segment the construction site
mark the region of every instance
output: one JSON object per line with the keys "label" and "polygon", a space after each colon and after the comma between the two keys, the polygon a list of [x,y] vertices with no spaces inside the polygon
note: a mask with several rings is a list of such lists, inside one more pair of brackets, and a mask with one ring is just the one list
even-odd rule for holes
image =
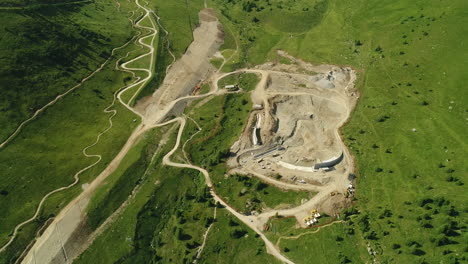
{"label": "construction site", "polygon": [[354,162],[339,134],[339,128],[345,123],[359,96],[354,88],[355,73],[352,69],[326,65],[316,66],[298,60],[279,50],[279,54],[295,62],[291,65],[268,63],[247,71],[262,75],[262,81],[252,93],[253,109],[243,133],[230,151],[237,154],[228,161],[232,173],[251,175],[283,189],[308,190],[318,192],[313,198],[298,207],[279,211],[267,208],[257,217],[261,224],[265,224],[267,220],[266,216],[277,214],[284,216],[295,216],[300,227],[307,227],[316,224],[321,212],[334,216],[352,200],[350,198],[354,192]]}

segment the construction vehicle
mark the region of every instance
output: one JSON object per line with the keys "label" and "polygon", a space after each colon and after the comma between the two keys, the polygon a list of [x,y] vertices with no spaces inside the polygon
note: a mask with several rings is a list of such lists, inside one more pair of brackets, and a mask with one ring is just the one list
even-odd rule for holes
{"label": "construction vehicle", "polygon": [[192,92],[192,95],[196,95],[200,90],[201,89],[201,85],[196,85],[198,86],[195,86]]}
{"label": "construction vehicle", "polygon": [[317,209],[314,209],[310,211],[310,215],[307,217],[303,219],[304,223],[305,223],[309,226],[311,226],[318,222],[319,220],[317,219],[321,216]]}

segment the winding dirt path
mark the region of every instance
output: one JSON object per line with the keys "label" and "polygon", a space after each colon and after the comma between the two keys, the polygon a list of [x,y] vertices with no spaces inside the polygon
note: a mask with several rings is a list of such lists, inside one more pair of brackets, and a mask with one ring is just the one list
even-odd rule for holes
{"label": "winding dirt path", "polygon": [[175,151],[179,148],[181,137],[186,123],[186,119],[179,117],[170,121],[176,121],[180,122],[180,126],[178,131],[176,143],[173,149],[169,152],[163,157],[163,165],[171,166],[181,168],[186,168],[193,169],[197,170],[205,176],[205,182],[210,189],[210,193],[215,201],[222,205],[231,213],[260,236],[264,242],[267,248],[267,252],[285,263],[292,264],[290,260],[283,256],[271,241],[267,239],[265,235],[261,231],[258,227],[255,217],[251,216],[246,216],[241,214],[234,209],[228,204],[220,197],[215,193],[213,186],[209,173],[204,169],[200,167],[188,164],[177,163],[170,160],[170,158]]}
{"label": "winding dirt path", "polygon": [[16,137],[26,124],[33,120],[41,113],[54,104],[63,97],[69,94],[78,88],[82,86],[85,82],[91,78],[97,73],[101,71],[104,67],[111,59],[115,54],[116,51],[125,47],[132,42],[133,38],[127,42],[123,45],[119,47],[113,49],[110,56],[94,71],[89,75],[81,80],[78,84],[74,86],[65,92],[59,95],[53,100],[48,103],[36,111],[32,116],[21,123],[9,137],[0,144],[0,149],[1,149]]}
{"label": "winding dirt path", "polygon": [[[172,66],[175,63],[176,59],[175,55],[173,53],[170,48],[170,41],[168,37],[167,39],[167,43],[166,48],[168,52],[172,58],[173,59],[171,63],[166,67],[166,76],[169,70]],[[169,32],[164,28],[160,22],[160,17],[152,10],[149,11],[156,17],[156,21],[159,27],[160,27],[167,37],[169,36]]]}
{"label": "winding dirt path", "polygon": [[[148,53],[143,54],[132,59],[122,64],[121,67],[124,71],[131,72],[135,77],[135,71],[142,71],[148,74],[144,79],[138,79],[137,81],[121,90],[117,96],[119,100],[126,108],[134,113],[143,119],[145,117],[128,105],[132,102],[142,89],[153,76],[154,64],[154,41],[156,37],[157,33],[156,25],[151,16],[151,10],[141,5],[138,0],[134,2],[141,8],[145,11],[144,16],[134,25],[138,28],[144,30],[149,30],[151,33],[148,35],[140,38],[138,42],[140,45],[149,49]],[[150,58],[149,68],[136,68],[128,67],[127,65],[134,62],[146,57],[149,56]],[[124,102],[121,97],[123,93],[136,86],[140,86],[138,90],[132,95],[128,102]],[[148,27],[141,25],[142,21],[147,18],[150,20],[152,27]],[[144,41],[148,38],[151,38],[150,44],[146,44]]]}
{"label": "winding dirt path", "polygon": [[19,230],[25,225],[35,220],[39,214],[42,208],[45,201],[52,195],[61,191],[69,189],[76,185],[79,181],[79,176],[84,172],[98,164],[102,160],[102,156],[98,154],[88,154],[87,151],[99,143],[101,136],[108,132],[113,126],[112,119],[117,114],[117,110],[109,110],[115,105],[116,97],[114,93],[114,98],[111,105],[110,105],[104,109],[104,113],[111,113],[111,114],[108,120],[109,126],[103,131],[99,133],[95,141],[90,145],[89,145],[82,150],[82,154],[87,158],[98,158],[95,162],[80,170],[73,176],[74,180],[70,185],[59,188],[52,191],[46,194],[41,200],[33,216],[32,217],[16,226],[10,239],[0,250],[2,252],[13,242],[16,237]]}
{"label": "winding dirt path", "polygon": [[[106,129],[98,134],[95,141],[91,144],[85,147],[82,151],[83,155],[87,158],[98,158],[95,162],[87,166],[79,171],[73,176],[74,180],[72,183],[67,186],[61,187],[46,194],[39,203],[33,216],[19,224],[14,228],[13,233],[7,243],[0,248],[0,253],[4,251],[15,239],[20,229],[27,224],[35,220],[39,214],[47,198],[56,193],[69,189],[78,184],[80,175],[84,172],[98,164],[102,160],[102,156],[98,154],[88,154],[87,151],[91,148],[98,144],[102,136],[108,132],[113,126],[112,119],[117,114],[117,110],[111,110],[111,108],[115,106],[117,100],[131,110],[134,110],[121,101],[118,95],[123,91],[130,88],[128,87],[123,87],[114,94],[112,103],[104,109],[103,113],[109,113],[111,114],[108,119],[109,125]],[[68,94],[82,85],[86,81],[102,69],[110,60],[114,55],[117,50],[126,47],[133,39],[133,38],[122,46],[113,49],[110,57],[95,71],[90,75],[84,79],[77,85],[73,87],[65,93],[58,96],[51,102],[36,112],[34,116],[22,123],[12,135],[4,142],[0,145],[0,149],[12,139],[21,129],[25,124],[33,119],[41,112],[51,105],[57,102],[62,97]],[[126,150],[125,154],[121,155],[122,151],[117,156],[120,162],[141,133],[146,132],[141,128],[143,128],[141,124],[133,133],[122,150]],[[146,15],[141,18],[137,23],[141,22],[145,17],[149,15],[149,10],[140,5],[137,0],[136,0],[136,4],[147,11]],[[97,180],[99,177],[91,184],[95,185],[101,182]],[[107,169],[104,172],[111,167],[111,163]],[[131,18],[128,19],[132,22]],[[142,58],[141,56],[136,58]],[[137,114],[135,111],[131,111]]]}
{"label": "winding dirt path", "polygon": [[[207,229],[203,236],[203,240],[202,244],[199,248],[194,261],[191,263],[197,263],[203,251],[206,244],[207,237],[211,229],[215,222],[214,220]],[[217,208],[216,206],[214,209],[214,214],[213,219],[216,220],[216,216]]]}
{"label": "winding dirt path", "polygon": [[339,223],[342,223],[346,221],[342,220],[337,220],[339,221],[334,221],[326,225],[320,226],[317,228],[315,230],[302,233],[295,236],[283,236],[279,238],[276,244],[278,247],[279,245],[281,240],[283,239],[290,240],[294,240],[298,239],[303,236],[309,234],[317,233],[318,232],[323,228]]}
{"label": "winding dirt path", "polygon": [[[133,132],[119,153],[108,166],[84,191],[63,209],[29,251],[22,263],[36,263],[36,252],[38,248],[42,248],[41,257],[46,263],[54,257],[58,252],[51,252],[56,249],[50,243],[49,238],[54,235],[54,230],[57,230],[57,225],[67,218],[67,221],[73,222],[65,234],[65,239],[61,238],[63,234],[59,234],[58,241],[63,241],[68,239],[79,223],[76,218],[70,221],[70,216],[82,214],[82,208],[89,202],[89,198],[92,193],[118,166],[130,149],[137,141],[143,133],[153,128],[167,125],[182,120],[177,118],[163,123],[160,122],[170,110],[170,107],[165,108],[161,115],[156,114],[158,117],[157,122],[151,122],[121,100],[121,94],[125,91],[148,80],[153,76],[150,69],[125,67],[127,63],[133,62],[146,56],[154,54],[154,47],[149,52],[129,61],[119,70],[128,71],[139,70],[147,72],[149,74],[146,78],[139,80],[128,86],[122,88],[114,94],[114,103],[105,110],[113,113],[109,120],[110,126],[100,134],[94,143],[83,150],[83,154],[88,157],[97,157],[98,161],[83,169],[75,175],[75,182],[71,185],[54,190],[43,198],[34,216],[30,219],[18,225],[15,229],[14,234],[9,241],[0,251],[5,250],[12,242],[15,238],[19,229],[36,218],[45,200],[54,193],[70,188],[79,182],[79,174],[94,166],[99,163],[101,159],[100,155],[90,155],[86,153],[87,149],[97,144],[101,136],[109,130],[112,126],[111,118],[116,114],[115,110],[107,110],[114,105],[116,100],[123,104],[128,109],[142,118],[142,122]],[[149,18],[153,27],[152,34],[140,38],[138,42],[143,46],[149,47],[141,40],[152,36],[152,42],[156,33],[155,24],[150,15],[152,11],[142,5],[136,0],[137,6],[145,11],[145,15],[138,20],[135,24],[136,28],[152,29],[139,24],[143,19]],[[178,98],[173,104],[185,100],[206,97],[217,92],[217,89],[208,94],[193,97],[189,96]],[[149,68],[154,67],[150,64]],[[51,251],[51,245],[54,249]],[[61,248],[64,250],[62,243]],[[153,59],[150,63],[154,63]]]}

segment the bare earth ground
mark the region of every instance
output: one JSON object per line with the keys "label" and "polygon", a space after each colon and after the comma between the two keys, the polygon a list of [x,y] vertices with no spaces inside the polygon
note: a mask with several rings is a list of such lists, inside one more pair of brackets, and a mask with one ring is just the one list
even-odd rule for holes
{"label": "bare earth ground", "polygon": [[[84,209],[94,191],[118,166],[125,155],[143,133],[154,127],[162,126],[176,122],[180,123],[176,144],[172,150],[163,158],[163,165],[196,169],[202,173],[214,199],[240,220],[255,231],[264,241],[268,252],[283,262],[291,263],[263,233],[263,227],[272,216],[279,215],[296,217],[301,226],[306,227],[302,220],[312,208],[333,215],[350,201],[340,196],[330,196],[331,191],[343,193],[349,185],[348,174],[352,173],[354,166],[352,157],[340,138],[339,129],[348,118],[358,99],[354,86],[355,74],[352,69],[327,65],[315,66],[294,58],[279,50],[279,55],[286,57],[294,62],[290,65],[275,64],[269,63],[258,66],[254,69],[244,69],[225,74],[218,74],[208,61],[214,56],[222,42],[223,34],[222,28],[211,9],[205,9],[200,12],[200,26],[194,32],[194,40],[183,57],[171,66],[162,85],[153,95],[138,103],[135,109],[142,117],[142,123],[133,133],[119,154],[85,191],[65,208],[50,225],[28,253],[23,263],[62,263],[71,261],[83,248],[76,250],[81,244],[89,245],[96,236],[82,231],[79,236],[82,221],[85,217]],[[228,75],[243,72],[256,73],[262,77],[252,95],[252,101],[262,107],[252,112],[249,123],[231,149],[237,156],[228,161],[232,173],[248,174],[283,189],[306,190],[317,192],[315,196],[298,207],[276,210],[266,208],[258,214],[247,216],[238,212],[217,195],[212,184],[209,173],[204,169],[194,165],[172,162],[170,158],[182,144],[180,142],[186,121],[186,117],[178,117],[164,123],[160,123],[170,114],[178,114],[184,109],[186,99],[202,98],[227,92],[219,90],[218,81]],[[312,171],[313,165],[342,155],[345,157],[329,171]],[[194,87],[201,82],[210,80],[215,88],[206,95],[189,96]],[[253,127],[259,127],[259,141],[263,145],[254,145]],[[254,155],[263,154],[262,158],[254,159]],[[274,177],[278,173],[283,176],[280,180]],[[273,146],[275,150],[268,152]]]}
{"label": "bare earth ground", "polygon": [[137,104],[135,108],[145,116],[152,125],[164,117],[159,114],[167,111],[160,111],[166,108],[176,99],[180,97],[189,95],[192,90],[196,86],[203,80],[204,80],[215,70],[209,60],[218,50],[223,41],[224,34],[221,25],[215,17],[214,9],[205,9],[200,12],[199,16],[200,26],[193,31],[194,40],[189,47],[184,55],[171,66],[161,86],[156,90],[152,96]]}
{"label": "bare earth ground", "polygon": [[[306,189],[318,192],[316,196],[299,207],[287,210],[277,210],[267,209],[258,216],[258,228],[262,227],[270,217],[279,214],[285,216],[295,216],[302,227],[306,226],[302,219],[309,215],[309,210],[316,209],[334,216],[349,201],[343,200],[343,196],[330,196],[331,192],[344,193],[349,185],[348,175],[353,172],[354,164],[351,156],[341,140],[338,130],[348,118],[357,101],[357,94],[354,88],[355,74],[350,68],[343,68],[330,65],[314,66],[291,57],[280,51],[280,55],[288,57],[296,63],[292,65],[286,65],[269,63],[258,66],[252,71],[262,73],[264,88],[256,89],[252,96],[254,103],[263,105],[263,109],[254,111],[244,132],[230,150],[238,154],[228,162],[232,168],[231,173],[239,173],[250,174],[284,189]],[[344,153],[344,159],[330,171],[313,171],[314,164],[338,157]],[[262,146],[253,146],[253,127],[258,126],[257,119],[260,119],[260,135]],[[252,157],[276,145],[281,145],[284,149],[259,159]],[[274,178],[278,173],[283,177],[279,181]]]}

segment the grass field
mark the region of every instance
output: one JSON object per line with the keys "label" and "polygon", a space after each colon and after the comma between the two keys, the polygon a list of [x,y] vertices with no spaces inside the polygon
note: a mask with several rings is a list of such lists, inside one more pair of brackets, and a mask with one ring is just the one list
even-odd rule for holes
{"label": "grass field", "polygon": [[281,263],[272,256],[266,253],[265,245],[261,238],[249,228],[235,218],[225,209],[218,209],[216,220],[208,236],[206,245],[199,261],[199,263]]}
{"label": "grass field", "polygon": [[[102,112],[112,101],[112,93],[123,85],[122,74],[107,69],[88,82],[82,89],[68,96],[49,109],[38,119],[32,122],[8,145],[0,153],[0,166],[3,173],[0,189],[5,191],[0,200],[2,224],[0,230],[2,244],[15,225],[32,216],[41,198],[50,191],[73,182],[73,175],[83,168],[95,162],[98,158],[87,158],[83,156],[82,149],[96,141],[97,135],[109,126],[108,120],[111,114]],[[116,104],[117,115],[113,119],[113,127],[102,137],[97,145],[89,149],[88,153],[102,155],[103,160],[93,168],[80,175],[80,183],[70,190],[53,196],[46,204],[40,218],[34,224],[42,224],[49,216],[56,213],[74,196],[81,190],[81,184],[88,182],[97,176],[124,144],[131,131],[138,122],[132,122],[136,117],[120,104]],[[98,96],[94,90],[95,85],[102,85]],[[81,107],[84,100],[91,107]],[[61,199],[54,199],[57,195]]]}
{"label": "grass field", "polygon": [[[320,229],[324,228],[332,223],[334,218],[327,215],[322,215],[319,219],[319,222],[305,229],[300,227],[295,217],[283,217],[279,216],[270,218],[267,224],[268,228],[265,232],[265,234],[274,244],[278,244],[281,240],[286,239],[297,239],[295,238],[306,234],[318,232]],[[326,226],[321,228],[322,225]],[[338,221],[335,222],[338,223]]]}
{"label": "grass field", "polygon": [[102,185],[97,189],[96,193],[87,209],[88,223],[93,230],[100,226],[111,214],[119,208],[123,202],[127,200],[135,188],[141,184],[147,176],[148,172],[147,168],[152,165],[153,156],[157,155],[157,151],[160,151],[160,143],[163,139],[163,132],[156,128],[154,131],[147,132],[126,156],[116,171],[108,177]]}
{"label": "grass field", "polygon": [[303,231],[301,236],[289,236],[283,237],[277,245],[286,256],[297,263],[306,263],[311,260],[320,263],[365,263],[373,260],[368,253],[366,247],[356,247],[353,239],[349,239],[352,235],[348,234],[354,230],[346,224],[342,223],[333,223],[335,224],[318,229]]}
{"label": "grass field", "polygon": [[[174,143],[174,132],[176,127],[171,128],[165,127],[146,134],[145,139],[141,141],[134,147],[115,173],[108,178],[107,184],[102,186],[92,199],[91,203],[88,209],[92,212],[97,206],[110,197],[119,197],[119,190],[123,187],[118,184],[123,174],[128,171],[135,171],[137,176],[142,178],[142,173],[129,168],[140,168],[152,172],[140,182],[141,189],[136,194],[133,198],[128,199],[128,204],[122,212],[120,216],[106,228],[102,235],[97,238],[90,247],[75,263],[88,263],[97,259],[100,263],[114,263],[123,256],[130,253],[132,249],[132,241],[136,227],[137,221],[137,216],[139,212],[147,202],[157,186],[156,182],[159,178],[155,171],[165,153],[170,150]],[[142,164],[138,161],[142,158],[147,160],[152,158],[153,153],[144,151],[148,146],[159,143],[164,134],[169,137],[166,144],[161,145],[161,149],[155,153],[154,161],[151,165]],[[112,248],[105,246],[109,241],[114,241]],[[90,225],[97,220],[90,219]],[[146,167],[151,166],[151,168]]]}
{"label": "grass field", "polygon": [[[155,157],[154,162],[150,167],[148,176],[141,181],[141,189],[131,198],[123,211],[79,258],[75,263],[86,263],[98,261],[100,263],[148,263],[152,261],[158,263],[187,263],[192,261],[198,247],[202,242],[202,236],[210,224],[214,221],[213,237],[221,251],[209,243],[205,249],[211,252],[202,261],[203,263],[224,254],[236,254],[238,259],[251,258],[254,251],[258,256],[253,257],[259,261],[272,258],[259,253],[265,252],[260,238],[255,238],[254,233],[238,223],[233,226],[228,226],[225,209],[218,209],[217,219],[213,219],[214,205],[204,183],[203,177],[194,170],[184,170],[160,165],[162,158],[174,145],[176,130],[169,130],[165,127],[160,133],[170,133],[170,137]],[[218,231],[225,228],[235,236],[241,233],[250,235],[250,237],[236,238],[236,242],[231,242],[228,233]],[[114,196],[120,190],[117,178],[112,180],[112,187],[116,192],[108,191],[109,195]],[[136,154],[146,144],[159,141],[157,137],[147,141],[143,141],[135,149]],[[226,249],[226,243],[232,244],[244,253],[238,254],[230,247]],[[113,247],[108,247],[111,240]]]}
{"label": "grass field", "polygon": [[250,177],[245,175],[233,175],[225,177],[216,170],[212,180],[216,181],[215,185],[219,194],[229,203],[235,208],[242,212],[246,213],[251,211],[262,212],[264,208],[286,208],[300,205],[303,201],[312,198],[313,193],[305,192],[284,191],[262,182],[254,177]]}

